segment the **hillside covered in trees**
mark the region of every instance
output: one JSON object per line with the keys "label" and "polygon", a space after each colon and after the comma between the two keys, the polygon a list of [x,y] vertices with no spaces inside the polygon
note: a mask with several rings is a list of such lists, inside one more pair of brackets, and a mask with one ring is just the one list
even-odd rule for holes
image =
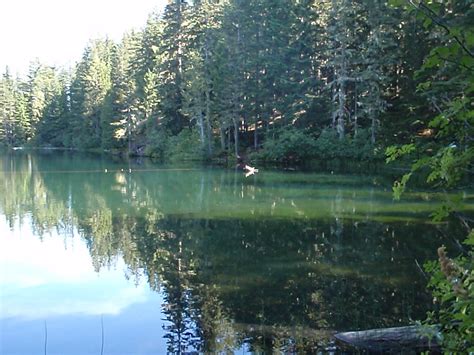
{"label": "hillside covered in trees", "polygon": [[175,155],[196,160],[224,154],[256,153],[258,157],[272,161],[297,161],[309,157],[330,158],[371,159],[382,155],[387,146],[400,143],[421,143],[427,150],[452,145],[466,147],[472,137],[474,74],[474,10],[472,2],[467,0],[432,1],[342,0],[199,0],[192,1],[178,0],[169,2],[162,14],[152,14],[141,31],[128,33],[119,44],[107,39],[92,40],[73,69],[62,69],[45,66],[38,61],[32,62],[27,78],[13,78],[7,68],[0,81],[0,146],[46,146],[119,152],[165,158]]}

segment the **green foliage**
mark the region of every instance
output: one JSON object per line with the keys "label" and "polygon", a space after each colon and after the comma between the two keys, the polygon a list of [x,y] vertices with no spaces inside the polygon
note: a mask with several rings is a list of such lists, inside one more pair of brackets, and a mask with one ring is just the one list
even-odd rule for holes
{"label": "green foliage", "polygon": [[[36,62],[31,65],[28,80],[13,79],[7,69],[0,81],[0,145],[11,147],[24,144],[51,145],[89,149],[117,149],[165,160],[199,160],[211,155],[218,135],[222,152],[234,148],[236,155],[243,146],[260,148],[257,157],[269,161],[299,163],[309,159],[355,161],[379,159],[379,146],[395,143],[385,151],[387,163],[409,158],[410,170],[393,184],[394,198],[399,199],[413,178],[421,175],[430,186],[458,189],[463,181],[472,181],[474,154],[474,105],[473,9],[471,2],[463,0],[417,1],[391,0],[354,2],[349,0],[315,1],[306,0],[202,1],[169,1],[163,14],[150,17],[143,31],[125,36],[118,44],[105,39],[91,42],[71,74],[65,74]],[[451,261],[460,272],[454,285],[453,276],[432,265],[433,276],[430,286],[440,303],[440,310],[430,316],[430,321],[442,323],[443,343],[448,351],[472,351],[472,306],[472,254],[473,232],[465,243],[471,248],[469,255]],[[436,223],[456,212],[456,200],[448,202],[431,216]],[[98,216],[107,226],[107,216]]]}
{"label": "green foliage", "polygon": [[402,194],[405,190],[408,182],[412,175],[412,173],[407,173],[402,176],[400,180],[395,181],[393,187],[392,187],[394,199],[399,201]]}
{"label": "green foliage", "polygon": [[322,158],[326,158],[330,159],[335,157],[342,153],[343,154],[347,150],[343,148],[348,139],[341,141],[337,135],[336,131],[329,129],[324,129],[319,136],[316,141],[317,155]]}
{"label": "green foliage", "polygon": [[311,157],[315,155],[316,144],[313,137],[301,130],[294,128],[290,129],[282,130],[275,132],[272,138],[267,138],[264,143],[262,152],[259,154],[259,158],[267,161],[288,162],[298,162]]}
{"label": "green foliage", "polygon": [[444,351],[451,353],[470,353],[474,351],[474,251],[473,247],[474,243],[474,230],[472,230],[464,242],[469,248],[467,256],[459,257],[452,259],[448,258],[444,246],[438,249],[439,262],[432,261],[425,265],[425,269],[430,273],[431,277],[428,286],[432,292],[436,305],[436,309],[428,314],[427,324],[440,324],[441,328],[441,341]]}
{"label": "green foliage", "polygon": [[203,160],[205,156],[205,151],[195,147],[200,147],[200,140],[199,135],[197,131],[193,129],[183,129],[178,135],[172,136],[168,139],[167,143],[165,159],[168,160]]}
{"label": "green foliage", "polygon": [[161,130],[157,130],[154,134],[149,136],[150,141],[148,143],[144,154],[162,161],[169,161],[176,160],[180,161],[191,160],[202,160],[206,157],[204,149],[196,149],[196,147],[202,147],[199,143],[199,135],[197,131],[193,129],[184,129],[177,135],[171,135],[171,134]]}
{"label": "green foliage", "polygon": [[[179,135],[182,130],[193,128],[199,133],[199,140],[194,142],[196,152],[206,148],[209,158],[215,153],[215,142],[220,141],[220,151],[263,148],[262,158],[273,161],[290,160],[301,162],[309,157],[365,160],[378,158],[378,149],[390,142],[400,143],[406,138],[418,147],[413,135],[417,130],[430,128],[445,147],[454,142],[459,149],[445,152],[426,164],[441,172],[429,176],[433,184],[448,180],[454,185],[460,180],[452,174],[462,175],[462,164],[473,156],[469,146],[472,127],[473,60],[460,44],[471,48],[474,36],[469,22],[457,15],[472,11],[463,1],[427,3],[449,28],[448,34],[432,17],[428,22],[421,9],[411,13],[390,7],[388,1],[353,2],[346,0],[323,1],[259,0],[249,2],[232,0],[221,1],[169,1],[163,14],[150,16],[143,31],[129,33],[117,44],[107,39],[91,41],[75,68],[64,79],[61,72],[36,62],[32,64],[27,82],[10,78],[4,80],[0,140],[7,145],[30,143],[37,145],[54,145],[87,149],[120,150],[135,154],[168,155],[154,137],[160,129],[166,131],[166,139]],[[389,161],[407,153],[389,149]]]}
{"label": "green foliage", "polygon": [[398,159],[408,154],[413,153],[416,149],[414,144],[404,144],[406,145],[398,146],[391,146],[387,147],[385,152],[386,158],[386,163],[389,163]]}
{"label": "green foliage", "polygon": [[148,135],[147,139],[148,139],[145,151],[145,155],[159,160],[165,160],[168,141],[168,135],[165,131],[161,130],[154,130]]}
{"label": "green foliage", "polygon": [[381,156],[381,153],[376,145],[375,146],[371,139],[372,135],[372,129],[371,128],[367,129],[359,129],[356,134],[354,134],[350,142],[352,153],[351,157],[357,160],[379,160]]}
{"label": "green foliage", "polygon": [[[400,147],[391,147],[386,150],[387,162],[394,161],[404,155],[415,152],[419,155],[411,166],[410,172],[394,183],[394,197],[399,199],[412,175],[426,172],[426,184],[447,188],[459,188],[462,182],[472,180],[474,153],[472,142],[474,134],[474,107],[472,101],[474,74],[473,68],[474,55],[468,48],[472,47],[471,38],[474,34],[472,25],[465,22],[466,16],[462,16],[473,11],[464,1],[436,2],[410,2],[416,10],[417,19],[431,34],[431,38],[434,44],[424,59],[423,65],[414,73],[420,82],[417,87],[418,91],[426,100],[425,104],[438,114],[432,115],[425,127],[435,133],[436,140],[431,141],[421,140],[417,137],[411,137],[412,141],[416,140],[416,144],[410,144]],[[444,351],[451,353],[469,353],[474,351],[474,267],[474,234],[471,230],[464,244],[468,246],[465,254],[452,259],[448,258],[445,247],[438,248],[439,261],[426,264],[426,270],[432,275],[428,286],[432,292],[437,308],[429,313],[426,322],[430,324],[441,324],[441,341]],[[459,198],[448,201],[431,216],[435,223],[446,219],[455,213],[459,204]],[[470,228],[470,220],[461,218],[464,226]]]}
{"label": "green foliage", "polygon": [[347,136],[341,141],[336,131],[329,129],[324,129],[316,140],[311,134],[302,130],[294,128],[286,128],[273,133],[272,137],[267,137],[263,145],[263,149],[258,153],[256,157],[265,161],[300,163],[306,160],[313,159],[323,159],[325,160],[338,159],[344,160],[349,159],[360,161],[365,160],[374,160],[379,158],[376,149],[371,143],[370,138],[371,132],[368,130],[359,130],[357,135],[354,137]]}
{"label": "green foliage", "polygon": [[371,132],[368,130],[359,129],[355,137],[346,136],[342,141],[334,130],[330,129],[326,129],[321,132],[315,143],[315,149],[316,157],[323,159],[332,159],[336,158],[341,159],[351,159],[360,161],[363,160],[373,160],[379,158],[376,149],[370,140]]}

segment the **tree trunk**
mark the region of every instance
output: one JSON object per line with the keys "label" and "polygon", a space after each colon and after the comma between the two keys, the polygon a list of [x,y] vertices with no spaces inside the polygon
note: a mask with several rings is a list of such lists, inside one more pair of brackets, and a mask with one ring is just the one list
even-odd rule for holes
{"label": "tree trunk", "polygon": [[371,121],[371,141],[372,145],[374,145],[376,141],[376,116],[374,110],[372,110],[370,111]]}
{"label": "tree trunk", "polygon": [[257,150],[258,148],[258,133],[257,129],[258,123],[258,116],[256,116],[255,128],[254,133],[254,149]]}
{"label": "tree trunk", "polygon": [[204,148],[206,143],[205,141],[204,122],[203,116],[202,112],[199,112],[198,115],[198,120],[199,132],[201,143],[202,148]]}
{"label": "tree trunk", "polygon": [[255,120],[254,141],[254,149],[257,150],[258,148],[258,125],[260,118],[260,68],[259,61],[260,39],[260,28],[257,21],[256,34],[257,55],[256,64],[256,84],[257,88],[256,93],[256,100],[255,105],[256,109],[255,116]]}
{"label": "tree trunk", "polygon": [[221,150],[224,151],[225,151],[226,147],[225,136],[225,131],[222,126],[221,128],[220,126],[220,138]]}
{"label": "tree trunk", "polygon": [[207,138],[207,145],[208,155],[211,156],[212,154],[212,140],[213,142],[212,135],[211,120],[210,99],[210,92],[208,84],[206,84],[206,118]]}
{"label": "tree trunk", "polygon": [[354,128],[354,136],[357,136],[358,132],[358,118],[357,113],[358,115],[357,108],[357,82],[355,82],[354,87],[354,114],[353,118]]}
{"label": "tree trunk", "polygon": [[238,120],[235,115],[232,118],[234,129],[234,152],[237,157],[239,154],[239,129]]}
{"label": "tree trunk", "polygon": [[[338,98],[339,103],[337,121],[337,130],[340,140],[344,139],[345,133],[345,116],[346,94],[346,79],[345,81],[346,72],[344,54],[343,55],[343,63],[341,71],[342,78],[340,78]],[[343,49],[343,53],[346,51]]]}
{"label": "tree trunk", "polygon": [[[349,347],[371,352],[384,353],[402,353],[412,351],[420,352],[425,351],[431,351],[436,352],[441,350],[436,341],[436,335],[438,331],[435,327],[407,326],[401,327],[377,329],[362,331],[347,332],[335,334],[336,341],[344,347]],[[431,334],[431,338],[427,336]]]}
{"label": "tree trunk", "polygon": [[[206,86],[205,95],[205,113],[206,117],[207,139],[208,139],[207,144],[208,155],[211,156],[212,154],[212,130],[211,126],[210,91],[211,91],[210,87],[210,83],[211,79],[210,80],[209,65],[209,50],[208,35],[206,30],[206,35],[204,45],[204,64],[205,66],[204,71],[206,76],[205,81],[205,88]],[[208,20],[206,15],[206,25]]]}

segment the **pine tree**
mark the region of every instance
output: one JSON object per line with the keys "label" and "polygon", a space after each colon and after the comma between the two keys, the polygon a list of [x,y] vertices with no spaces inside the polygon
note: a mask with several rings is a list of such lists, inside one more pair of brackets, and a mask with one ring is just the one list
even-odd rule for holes
{"label": "pine tree", "polygon": [[156,50],[158,54],[157,63],[158,61],[157,69],[159,77],[159,83],[158,90],[160,98],[159,108],[161,117],[165,128],[175,135],[179,133],[184,127],[189,126],[189,121],[183,116],[182,111],[183,99],[182,90],[183,74],[187,64],[187,43],[183,29],[183,23],[186,19],[188,6],[185,0],[173,0],[168,3],[165,9],[163,17],[163,27],[160,40]]}
{"label": "pine tree", "polygon": [[56,147],[61,147],[68,146],[70,139],[68,120],[69,116],[69,97],[70,73],[63,71],[59,73],[55,72],[54,81],[51,88],[53,90],[44,111],[40,122],[38,122],[36,129],[36,135],[35,140],[37,145],[50,145]]}
{"label": "pine tree", "polygon": [[76,66],[75,77],[71,86],[71,107],[74,114],[74,134],[73,145],[77,147],[88,148],[99,148],[102,136],[101,113],[102,105],[111,86],[111,64],[113,44],[110,40],[96,40],[85,50],[82,61]]}
{"label": "pine tree", "polygon": [[218,38],[217,32],[221,25],[222,10],[223,8],[217,1],[197,1],[190,10],[189,19],[183,29],[189,42],[188,48],[189,56],[189,64],[184,73],[183,78],[183,114],[189,117],[189,119],[197,124],[203,151],[206,151],[209,156],[213,153],[213,139],[212,128],[214,124],[213,114],[214,100],[213,90],[214,80],[220,80],[212,76],[212,63]]}
{"label": "pine tree", "polygon": [[15,102],[15,115],[16,119],[15,130],[15,135],[17,139],[16,145],[23,145],[28,143],[27,136],[27,132],[31,131],[31,125],[30,118],[28,114],[28,93],[27,84],[17,77],[16,82],[16,86],[14,102]]}
{"label": "pine tree", "polygon": [[340,139],[343,140],[347,132],[347,125],[351,124],[351,111],[350,107],[353,103],[348,95],[352,85],[360,80],[356,76],[356,65],[360,62],[360,58],[358,50],[361,15],[361,8],[359,4],[351,2],[347,0],[331,0],[330,16],[330,20],[328,28],[328,61],[332,69],[332,80],[329,84],[332,91],[332,98],[334,107],[332,115],[332,126],[336,131]]}
{"label": "pine tree", "polygon": [[11,147],[15,145],[15,101],[14,84],[9,71],[8,66],[4,72],[1,79],[0,84],[0,103],[1,109],[0,114],[1,120],[0,137],[0,141],[3,145]]}
{"label": "pine tree", "polygon": [[[366,23],[368,28],[363,42],[361,46],[361,64],[357,76],[360,81],[356,83],[355,92],[357,89],[355,100],[355,106],[360,108],[362,112],[361,116],[365,116],[368,120],[368,126],[370,126],[371,138],[371,143],[375,145],[376,135],[379,125],[380,114],[384,113],[387,108],[387,89],[390,83],[390,75],[392,72],[388,69],[397,62],[398,56],[396,44],[396,35],[395,31],[396,25],[394,18],[395,11],[389,7],[385,1],[379,0],[365,2],[367,16]],[[358,121],[354,118],[355,133],[357,133]]]}
{"label": "pine tree", "polygon": [[134,32],[125,36],[120,44],[116,48],[112,61],[111,80],[112,84],[108,93],[107,98],[102,107],[103,109],[101,117],[102,131],[102,147],[106,149],[115,148],[126,147],[129,154],[133,153],[136,148],[136,141],[135,136],[139,127],[145,122],[146,118],[139,115],[138,98],[136,92],[137,87],[132,65],[136,54],[135,50],[138,37]]}

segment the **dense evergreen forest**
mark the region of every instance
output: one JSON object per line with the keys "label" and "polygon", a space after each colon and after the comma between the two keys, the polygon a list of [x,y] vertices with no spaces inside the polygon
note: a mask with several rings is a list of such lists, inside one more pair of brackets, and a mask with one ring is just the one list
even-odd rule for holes
{"label": "dense evergreen forest", "polygon": [[[142,30],[130,32],[118,43],[106,38],[91,41],[74,67],[69,69],[50,67],[37,60],[31,63],[27,77],[13,77],[7,67],[0,79],[0,147],[53,147],[153,157],[161,160],[174,159],[206,160],[242,156],[263,161],[296,164],[314,159],[322,161],[393,161],[409,155],[410,170],[394,184],[395,197],[399,197],[414,173],[440,188],[472,188],[474,166],[474,5],[471,0],[170,0],[162,13],[151,14]],[[449,200],[433,216],[434,222],[456,217],[466,231],[464,246],[458,240],[460,257],[449,259],[443,246],[438,249],[439,262],[427,267],[431,277],[429,285],[438,304],[435,312],[428,314],[428,323],[442,324],[443,348],[458,353],[474,352],[472,337],[474,330],[474,241],[473,218],[457,213],[457,205],[463,198]]]}
{"label": "dense evergreen forest", "polygon": [[472,137],[474,74],[474,8],[470,0],[417,1],[381,0],[350,1],[346,0],[202,0],[198,1],[170,0],[162,14],[152,14],[141,31],[128,33],[119,44],[105,38],[91,41],[74,68],[68,70],[45,66],[38,61],[32,62],[26,79],[12,77],[7,68],[1,77],[0,92],[1,111],[0,144],[7,146],[46,146],[118,152],[166,159],[174,156],[191,159],[202,159],[224,155],[249,154],[269,161],[296,161],[312,157],[368,160],[382,156],[386,147],[398,143],[421,143],[430,149],[454,145],[465,146]]}

